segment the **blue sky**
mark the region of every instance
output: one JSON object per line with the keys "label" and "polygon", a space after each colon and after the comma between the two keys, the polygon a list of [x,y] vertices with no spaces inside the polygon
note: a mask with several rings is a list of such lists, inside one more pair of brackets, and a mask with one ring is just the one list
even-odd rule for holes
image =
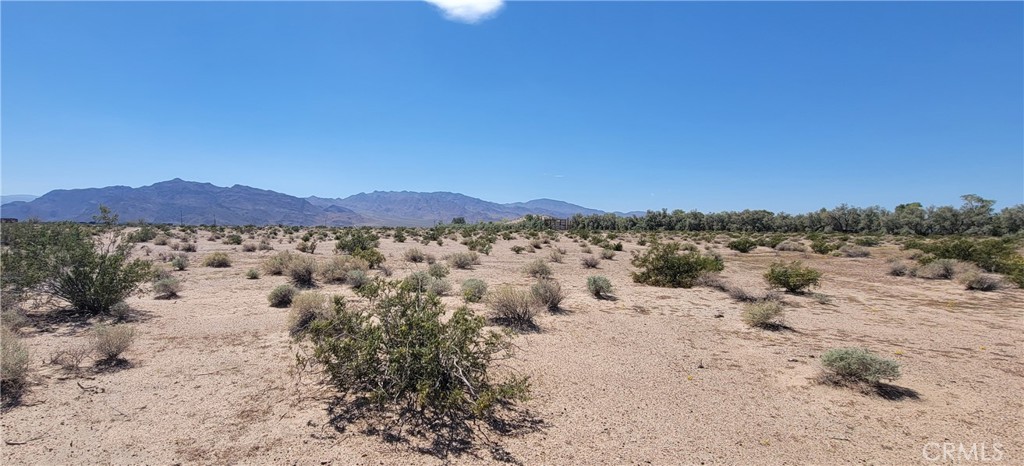
{"label": "blue sky", "polygon": [[341,197],[372,190],[454,191],[501,203],[549,197],[605,210],[692,209],[711,211],[753,208],[799,212],[840,204],[893,206],[898,203],[959,204],[959,195],[972,192],[999,201],[997,207],[1024,202],[1024,5],[1020,3],[710,3],[512,2],[474,25],[452,20],[424,2],[203,3],[2,3],[2,192],[42,194],[52,189],[117,185],[140,186],[177,177],[228,186],[242,184],[303,196]]}

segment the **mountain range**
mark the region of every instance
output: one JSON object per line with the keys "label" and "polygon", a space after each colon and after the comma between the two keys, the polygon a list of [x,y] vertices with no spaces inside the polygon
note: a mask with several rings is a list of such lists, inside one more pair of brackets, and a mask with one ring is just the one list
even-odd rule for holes
{"label": "mountain range", "polygon": [[543,199],[504,204],[491,202],[457,193],[443,192],[378,191],[358,194],[343,198],[298,197],[242,185],[224,187],[176,179],[141,187],[115,186],[100,188],[55,190],[37,198],[4,203],[0,208],[3,217],[12,217],[21,220],[36,218],[43,221],[91,221],[101,204],[107,206],[124,221],[142,220],[154,223],[253,225],[280,224],[293,225],[364,226],[430,226],[462,216],[468,222],[512,220],[530,214],[565,218],[578,213],[583,215],[602,214],[606,212],[551,199]]}

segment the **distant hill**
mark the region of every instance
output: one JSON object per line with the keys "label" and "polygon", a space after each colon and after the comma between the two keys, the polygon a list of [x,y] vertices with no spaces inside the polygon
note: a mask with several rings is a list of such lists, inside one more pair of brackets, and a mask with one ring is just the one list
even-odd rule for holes
{"label": "distant hill", "polygon": [[28,202],[38,198],[38,196],[25,194],[13,194],[11,195],[0,195],[0,205],[5,204],[12,202],[20,202],[18,201]]}
{"label": "distant hill", "polygon": [[122,186],[52,191],[33,200],[4,203],[0,208],[3,216],[21,219],[36,218],[45,221],[90,221],[101,204],[110,207],[124,221],[144,220],[152,223],[221,224],[239,225],[246,224],[262,225],[269,224],[351,226],[367,225],[380,226],[430,226],[440,222],[449,222],[456,217],[463,217],[469,222],[511,220],[528,214],[565,217],[578,213],[589,215],[604,212],[556,200],[543,199],[507,204],[495,203],[456,193],[440,192],[378,191],[334,199],[314,197],[302,198],[241,185],[221,187],[210,184],[175,179],[137,188]]}

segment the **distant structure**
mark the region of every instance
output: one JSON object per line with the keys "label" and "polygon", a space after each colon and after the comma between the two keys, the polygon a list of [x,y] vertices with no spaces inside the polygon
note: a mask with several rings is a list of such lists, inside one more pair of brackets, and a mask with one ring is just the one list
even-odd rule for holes
{"label": "distant structure", "polygon": [[572,220],[564,218],[544,217],[543,219],[545,226],[554,230],[568,230],[572,225]]}
{"label": "distant structure", "polygon": [[16,218],[0,218],[0,223],[18,223],[18,219]]}

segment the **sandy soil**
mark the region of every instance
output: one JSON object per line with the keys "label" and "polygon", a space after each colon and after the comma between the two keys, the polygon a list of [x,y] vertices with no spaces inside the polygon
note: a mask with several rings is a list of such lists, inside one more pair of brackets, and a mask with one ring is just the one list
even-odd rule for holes
{"label": "sandy soil", "polygon": [[[870,258],[840,258],[760,248],[746,255],[719,248],[727,263],[723,278],[753,289],[765,289],[761,276],[774,259],[800,259],[825,272],[820,290],[829,302],[810,296],[785,295],[787,330],[773,332],[749,328],[740,319],[741,304],[712,288],[666,289],[632,284],[628,251],[640,248],[633,243],[597,270],[582,269],[580,245],[564,238],[553,244],[568,250],[563,264],[550,264],[568,294],[562,314],[541,314],[540,332],[518,335],[515,368],[533,379],[533,399],[524,405],[538,424],[515,435],[488,434],[514,461],[530,464],[847,464],[852,463],[929,464],[923,450],[929,442],[987,446],[990,459],[998,442],[1003,464],[1024,464],[1024,408],[1024,290],[1011,289],[988,293],[964,291],[956,282],[887,276],[885,258],[906,254],[891,245],[873,249]],[[201,239],[189,270],[174,273],[185,282],[180,299],[155,301],[150,294],[129,301],[140,310],[137,344],[126,354],[130,367],[71,376],[45,360],[57,349],[86,339],[90,323],[52,320],[37,312],[38,327],[25,330],[25,340],[33,352],[33,382],[21,405],[2,413],[3,464],[133,463],[354,464],[436,463],[446,461],[353,428],[336,429],[326,410],[331,393],[294,369],[295,348],[284,329],[288,310],[268,307],[266,294],[286,278],[269,276],[247,281],[243,274],[275,251],[253,252]],[[816,383],[821,352],[841,346],[862,346],[903,363],[903,374],[890,398]],[[547,257],[548,249],[516,255],[509,248],[526,240],[500,241],[474,270],[452,270],[455,285],[468,278],[525,286],[533,282],[521,270],[529,260]],[[404,250],[415,247],[440,257],[466,248],[450,240],[443,247],[383,239],[380,246],[397,278],[424,267],[401,260]],[[606,275],[616,288],[614,301],[595,300],[586,291],[586,276]],[[229,251],[234,265],[226,269],[202,268],[200,258],[212,251]],[[446,459],[458,463],[497,462],[491,450],[484,447]],[[323,286],[321,291],[353,296],[347,286]],[[332,253],[332,243],[322,243],[316,254],[324,260]],[[169,248],[150,245],[152,258]],[[445,299],[450,308],[461,303],[453,297]],[[278,251],[295,247],[274,242]]]}

